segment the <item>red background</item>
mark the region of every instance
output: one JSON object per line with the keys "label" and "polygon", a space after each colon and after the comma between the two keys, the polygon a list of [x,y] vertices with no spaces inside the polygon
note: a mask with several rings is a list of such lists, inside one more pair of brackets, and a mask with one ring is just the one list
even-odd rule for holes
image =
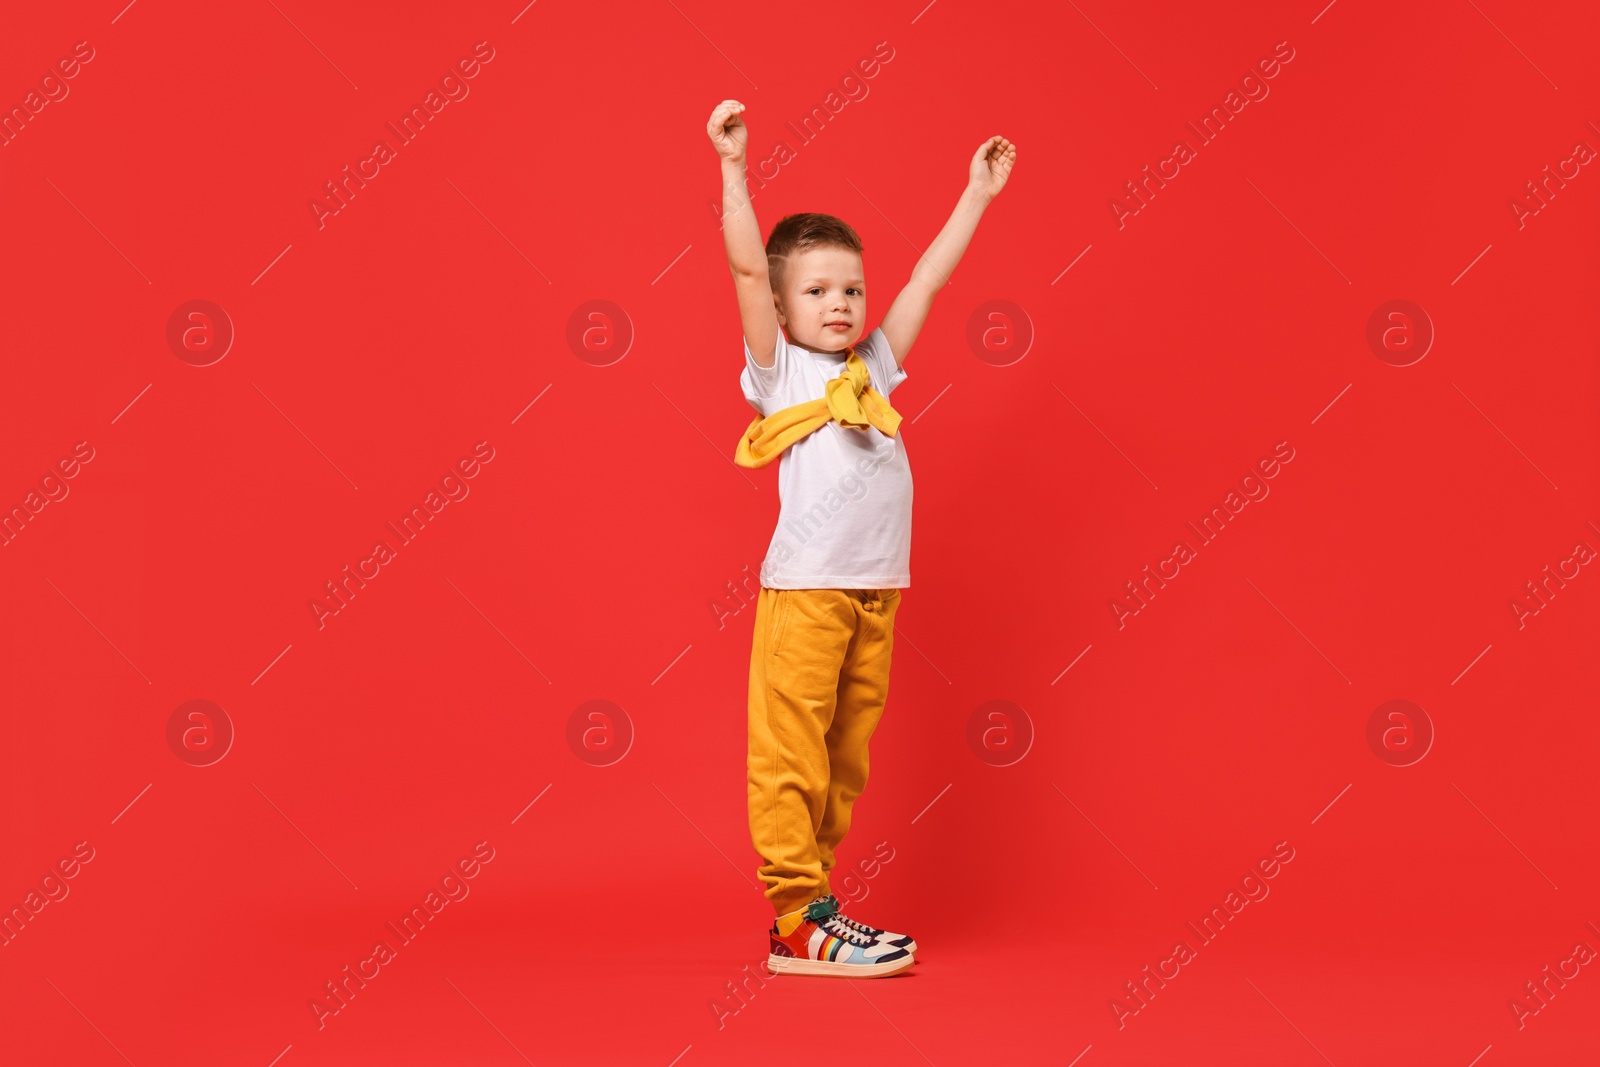
{"label": "red background", "polygon": [[[1,503],[13,508],[82,440],[95,455],[0,553],[7,701],[0,904],[17,907],[81,840],[95,855],[0,953],[7,1062],[94,1064],[729,1064],[808,1055],[936,1064],[1558,1064],[1594,1059],[1600,978],[1585,967],[1520,1026],[1508,1002],[1600,934],[1594,770],[1598,576],[1588,565],[1520,628],[1509,602],[1581,543],[1600,548],[1594,165],[1520,223],[1510,203],[1580,143],[1600,147],[1593,6],[1566,4],[1001,4],[947,0],[805,8],[741,4],[212,4],[114,1],[8,10],[0,51],[8,110],[85,39],[95,55],[0,153],[6,224]],[[747,102],[753,162],[787,139],[795,154],[753,201],[764,233],[786,212],[830,211],[862,232],[873,326],[955,204],[974,148],[997,132],[1019,145],[1019,162],[922,332],[896,395],[918,492],[891,697],[840,870],[891,848],[849,912],[921,942],[915,970],[884,983],[772,980],[734,1000],[725,984],[764,958],[769,920],[744,819],[745,686],[753,615],[727,588],[761,562],[777,511],[776,473],[731,464],[744,426],[738,317],[714,211],[719,176],[704,122],[726,96]],[[482,440],[494,451],[458,500],[320,629],[308,604]],[[469,889],[320,1028],[309,1004],[483,840],[495,851]],[[310,202],[482,40],[495,51],[456,100],[320,228]],[[1109,204],[1282,41],[1295,51],[1268,88],[1120,229]],[[1295,459],[1122,629],[1109,604],[1282,441]],[[1368,319],[1396,298],[1418,304],[1437,333],[1424,359],[1395,367],[1366,343]],[[166,738],[175,710],[191,699],[220,705],[236,736],[220,762],[191,766]],[[1420,706],[1436,737],[1421,761],[1397,767],[1367,742],[1368,720],[1391,699]],[[191,366],[165,340],[175,310],[211,300],[237,333],[220,362]],[[993,767],[966,740],[975,710],[1012,701],[1035,734],[1021,761]],[[611,700],[633,738],[619,762],[594,767],[566,739],[576,708]],[[1187,930],[1282,841],[1294,854],[1213,944]],[[786,132],[881,42],[894,56],[809,144]],[[1032,346],[1008,366],[966,340],[975,313],[1001,299]],[[1121,1026],[1110,1002],[1183,937],[1198,955]],[[632,335],[621,359],[568,343],[572,316],[593,299],[617,305],[601,343]]]}

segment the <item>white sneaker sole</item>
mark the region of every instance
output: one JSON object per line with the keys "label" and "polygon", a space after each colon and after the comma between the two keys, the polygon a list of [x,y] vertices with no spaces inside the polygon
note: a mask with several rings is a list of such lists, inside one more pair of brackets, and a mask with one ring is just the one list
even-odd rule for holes
{"label": "white sneaker sole", "polygon": [[769,954],[768,973],[857,978],[878,978],[898,973],[914,964],[916,958],[909,954],[895,961],[879,964],[853,964]]}

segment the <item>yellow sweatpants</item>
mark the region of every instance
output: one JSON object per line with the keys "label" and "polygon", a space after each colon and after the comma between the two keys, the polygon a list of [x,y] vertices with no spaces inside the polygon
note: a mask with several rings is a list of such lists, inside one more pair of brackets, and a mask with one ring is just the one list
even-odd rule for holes
{"label": "yellow sweatpants", "polygon": [[888,690],[895,618],[902,590],[778,589],[760,587],[755,615],[748,702],[748,811],[752,842],[763,862],[758,871],[766,896],[780,916],[827,895],[836,849],[849,830],[852,806],[865,787],[869,770],[868,743],[884,711]]}

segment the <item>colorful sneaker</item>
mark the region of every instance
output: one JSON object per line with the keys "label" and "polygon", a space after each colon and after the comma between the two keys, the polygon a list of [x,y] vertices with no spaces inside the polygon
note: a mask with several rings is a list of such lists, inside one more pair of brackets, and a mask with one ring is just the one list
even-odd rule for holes
{"label": "colorful sneaker", "polygon": [[777,918],[769,933],[771,948],[767,967],[770,973],[865,978],[881,977],[899,972],[916,962],[910,952],[880,940],[844,922],[838,914],[836,900],[829,897],[814,901],[805,908]]}
{"label": "colorful sneaker", "polygon": [[[888,943],[911,953],[915,953],[918,945],[910,936],[875,928],[847,917],[841,912],[838,917],[845,924],[882,942]],[[839,902],[834,894],[829,894],[824,900],[832,901],[837,908]]]}

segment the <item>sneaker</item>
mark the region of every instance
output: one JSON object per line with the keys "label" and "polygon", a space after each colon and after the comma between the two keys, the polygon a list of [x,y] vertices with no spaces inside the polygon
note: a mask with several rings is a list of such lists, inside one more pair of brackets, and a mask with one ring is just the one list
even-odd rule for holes
{"label": "sneaker", "polygon": [[880,940],[844,922],[838,914],[837,900],[827,897],[814,901],[804,909],[778,917],[769,932],[771,948],[768,963],[769,973],[868,978],[881,977],[899,972],[915,963],[913,955],[904,949]]}
{"label": "sneaker", "polygon": [[[915,953],[918,946],[912,937],[876,928],[846,917],[840,912],[839,919],[844,923],[880,941],[891,944],[908,952]],[[837,908],[838,904],[836,896],[830,893],[824,900],[832,901]]]}

